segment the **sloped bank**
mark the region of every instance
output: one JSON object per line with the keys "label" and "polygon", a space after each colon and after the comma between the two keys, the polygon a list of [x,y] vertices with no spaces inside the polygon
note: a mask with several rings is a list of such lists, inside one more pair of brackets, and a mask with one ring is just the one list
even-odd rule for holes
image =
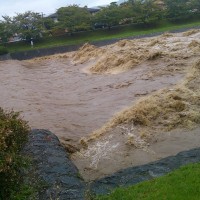
{"label": "sloped bank", "polygon": [[[19,52],[14,52],[6,55],[0,56],[0,61],[12,59],[21,60],[26,60],[38,57],[53,55],[55,54],[62,53],[70,52],[78,50],[85,42],[81,43],[83,44],[71,45],[69,45],[53,47],[37,49],[30,50]],[[158,36],[166,32],[167,31],[163,31],[161,32],[154,32],[149,34],[145,34],[133,36],[122,38],[109,39],[97,41],[90,42],[90,44],[100,47],[112,44],[117,42],[123,39],[138,39],[142,38]],[[167,32],[172,33],[177,33],[186,31],[192,29],[200,29],[200,26],[195,26],[193,27],[185,28],[181,28],[169,31]]]}
{"label": "sloped bank", "polygon": [[[155,162],[150,163],[146,165],[128,168],[129,169],[122,170],[109,176],[95,181],[91,183],[87,183],[82,180],[76,167],[71,161],[68,154],[61,145],[58,139],[54,134],[47,130],[39,130],[35,129],[37,130],[32,130],[29,136],[29,140],[25,147],[24,146],[23,154],[28,155],[32,159],[34,167],[34,174],[40,179],[44,181],[47,185],[46,189],[43,189],[39,192],[38,199],[58,199],[63,200],[67,199],[80,200],[87,199],[86,194],[87,193],[94,195],[105,194],[109,193],[112,190],[117,187],[127,186],[136,184],[140,182],[161,176],[170,172],[171,171],[189,163],[195,163],[200,162],[200,148],[193,149],[188,151],[181,152],[175,156],[171,156]],[[32,173],[31,171],[28,173]]]}

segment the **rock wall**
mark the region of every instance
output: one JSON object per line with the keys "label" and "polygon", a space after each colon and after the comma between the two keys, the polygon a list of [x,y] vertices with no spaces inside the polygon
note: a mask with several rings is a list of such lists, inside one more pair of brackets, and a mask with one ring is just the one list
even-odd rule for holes
{"label": "rock wall", "polygon": [[12,59],[10,54],[6,54],[4,55],[0,55],[0,61]]}
{"label": "rock wall", "polygon": [[104,178],[94,181],[91,183],[87,183],[82,180],[76,167],[69,158],[69,155],[61,145],[58,139],[54,134],[47,130],[43,130],[35,129],[30,132],[29,136],[29,140],[25,146],[22,153],[25,155],[30,157],[32,161],[32,169],[25,174],[32,173],[39,179],[43,181],[47,184],[46,188],[39,192],[37,199],[41,200],[48,199],[57,200],[55,199],[64,200],[84,200],[88,194],[93,196],[103,194],[109,194],[114,188],[133,185],[143,181],[149,180],[167,174],[167,173],[189,163],[195,163],[200,162],[200,148],[193,149],[188,151],[181,152],[174,156],[171,156],[145,165],[127,168]]}
{"label": "rock wall", "polygon": [[85,185],[84,181],[80,177],[78,171],[76,167],[69,158],[69,156],[61,145],[57,137],[48,130],[32,130],[29,136],[29,140],[23,150],[23,154],[30,157],[32,161],[32,167],[28,173],[27,171],[27,177],[29,173],[34,173],[34,175],[38,180],[42,180],[47,187],[41,191],[39,191],[38,198],[40,200],[50,199],[55,200],[57,199],[62,200],[80,200],[84,199],[85,191]]}
{"label": "rock wall", "polygon": [[78,50],[78,47],[79,49],[81,45],[71,45],[67,46],[63,46],[47,48],[38,49],[32,50],[21,52],[11,53],[10,55],[12,59],[20,60],[24,60],[31,59],[37,57],[39,57],[51,55],[59,53],[62,53],[74,51]]}

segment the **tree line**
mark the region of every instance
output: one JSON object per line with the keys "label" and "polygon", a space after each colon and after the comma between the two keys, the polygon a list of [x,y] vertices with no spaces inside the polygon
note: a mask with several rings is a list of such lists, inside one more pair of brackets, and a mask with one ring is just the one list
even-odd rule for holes
{"label": "tree line", "polygon": [[0,37],[2,41],[6,41],[9,37],[17,35],[20,39],[29,40],[32,38],[36,39],[46,35],[53,34],[61,32],[66,32],[70,33],[78,31],[85,31],[104,27],[111,28],[111,27],[125,24],[148,25],[155,25],[163,20],[173,21],[171,22],[184,21],[193,18],[193,17],[198,18],[200,17],[200,0],[129,0],[119,5],[115,2],[109,3],[111,4],[105,7],[101,7],[98,13],[92,14],[87,7],[80,7],[77,5],[71,5],[66,7],[62,7],[57,10],[55,14],[57,18],[56,23],[51,17],[43,17],[42,14],[29,11],[22,14],[17,14],[14,17],[4,16],[2,21],[0,21]]}

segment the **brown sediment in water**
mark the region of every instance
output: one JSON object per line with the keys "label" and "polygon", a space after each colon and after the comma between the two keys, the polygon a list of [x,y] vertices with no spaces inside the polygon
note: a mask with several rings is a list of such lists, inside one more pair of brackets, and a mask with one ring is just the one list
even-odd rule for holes
{"label": "brown sediment in water", "polygon": [[193,35],[200,32],[199,31],[198,29],[193,29],[188,31],[187,31],[183,33],[183,36],[189,36]]}
{"label": "brown sediment in water", "polygon": [[[181,134],[170,134],[174,137],[167,138],[168,131],[178,127],[192,127],[199,123],[198,106],[199,99],[198,90],[199,80],[193,77],[198,73],[195,67],[191,70],[192,63],[199,58],[198,46],[200,33],[197,32],[184,37],[182,33],[176,34],[165,34],[157,37],[134,40],[123,40],[111,45],[100,48],[87,44],[75,52],[43,57],[25,61],[6,61],[0,62],[0,91],[1,95],[0,104],[4,109],[13,109],[21,112],[32,128],[39,128],[48,129],[56,134],[70,152],[78,151],[81,147],[79,140],[83,137],[82,143],[85,147],[71,156],[84,177],[88,180],[100,177],[128,166],[147,162],[149,156],[153,160],[158,159],[148,155],[153,155],[151,148],[159,134],[161,130],[166,131],[162,138],[166,138],[165,148],[172,138],[177,141],[182,139]],[[192,138],[198,135],[191,135],[190,145],[184,140],[184,148],[195,146],[197,139],[192,143]],[[110,162],[109,158],[115,159],[115,168]],[[166,149],[166,153],[161,155],[170,155],[171,151]],[[182,82],[189,70],[191,74]],[[189,135],[185,133],[185,138]]]}
{"label": "brown sediment in water", "polygon": [[[173,34],[163,34],[161,36],[149,39],[141,39],[136,41],[126,40],[122,40],[113,45],[111,45],[105,49],[95,58],[97,62],[90,64],[90,72],[98,74],[114,74],[123,72],[132,69],[136,67],[147,60],[152,60],[165,57],[163,58],[168,59],[177,58],[181,59],[181,54],[183,58],[190,57],[191,55],[183,54],[183,49],[187,43],[186,39],[183,43],[184,37],[182,36],[177,37],[173,37],[172,38]],[[198,30],[192,30],[186,34],[192,36],[200,32]],[[92,49],[94,53],[98,49]],[[193,44],[189,44],[190,48]],[[81,55],[79,58],[80,59]]]}
{"label": "brown sediment in water", "polygon": [[72,55],[73,61],[76,64],[82,64],[90,60],[90,59],[94,59],[99,56],[103,53],[103,50],[94,46],[95,45],[89,45],[91,44],[87,43],[85,44],[77,51]]}
{"label": "brown sediment in water", "polygon": [[158,91],[151,95],[141,99],[130,107],[118,113],[107,123],[100,129],[92,133],[91,136],[80,141],[83,146],[82,150],[73,155],[73,160],[77,165],[86,180],[91,180],[108,175],[108,174],[127,167],[143,164],[171,155],[173,155],[180,151],[199,146],[200,138],[200,127],[199,129],[200,119],[200,60],[198,60],[191,68],[183,82],[172,88]]}
{"label": "brown sediment in water", "polygon": [[[131,106],[116,114],[103,126],[95,131],[89,136],[80,140],[83,149],[72,156],[85,179],[90,180],[104,176],[110,173],[126,167],[141,164],[155,160],[163,156],[163,150],[165,156],[177,153],[181,149],[186,149],[190,146],[197,147],[200,140],[199,130],[200,118],[200,89],[199,84],[200,78],[200,60],[198,60],[199,51],[194,51],[193,47],[198,48],[198,41],[186,38],[183,46],[184,41],[183,38],[174,38],[170,36],[175,45],[171,45],[167,42],[161,42],[162,36],[149,42],[147,45],[155,47],[164,44],[164,48],[156,48],[148,54],[144,60],[150,61],[157,60],[164,62],[171,59],[178,61],[183,61],[182,66],[187,65],[186,77],[178,84],[172,87],[159,90],[154,92],[146,97],[141,98]],[[193,35],[197,33],[199,36],[199,31],[193,31],[185,35]],[[192,137],[194,140],[191,146],[191,134],[193,128],[195,133]],[[179,70],[174,63],[170,70]],[[184,54],[182,50],[184,45],[190,49],[186,49]],[[114,166],[109,162],[110,159],[119,167]],[[193,56],[189,63],[184,62]],[[156,149],[160,142],[163,146]],[[174,144],[174,138],[178,141]],[[156,74],[153,70],[152,76]],[[184,143],[185,147],[180,148]],[[112,167],[107,167],[110,163]],[[189,131],[183,131],[184,128]],[[172,143],[171,147],[169,143]],[[188,139],[188,144],[186,145]],[[103,164],[105,162],[108,164]]]}
{"label": "brown sediment in water", "polygon": [[149,127],[155,131],[156,127],[163,129],[168,130],[174,129],[180,127],[192,127],[200,123],[200,89],[199,85],[200,81],[200,60],[199,60],[189,69],[190,71],[184,81],[178,85],[172,88],[168,89],[164,89],[160,90],[149,96],[143,98],[129,107],[115,115],[113,118],[100,129],[96,131],[88,138],[87,142],[91,140],[95,139],[104,134],[111,129],[119,125],[123,124],[132,123],[132,124],[142,126],[146,128]]}

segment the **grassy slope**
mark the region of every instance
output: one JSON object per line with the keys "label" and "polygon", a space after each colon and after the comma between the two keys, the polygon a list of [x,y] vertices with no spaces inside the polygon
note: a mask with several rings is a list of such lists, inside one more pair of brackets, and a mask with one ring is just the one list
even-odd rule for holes
{"label": "grassy slope", "polygon": [[[117,27],[110,30],[104,29],[106,30],[99,30],[81,33],[76,33],[72,36],[68,36],[68,35],[57,37],[47,38],[35,43],[34,45],[34,49],[45,48],[57,46],[68,45],[81,44],[87,42],[104,40],[118,38],[124,38],[132,36],[136,36],[141,35],[167,31],[179,29],[183,28],[187,28],[194,27],[200,25],[200,21],[195,21],[197,22],[190,22],[183,24],[174,24],[167,22],[160,25],[154,28],[137,28],[133,26],[129,26]],[[31,45],[28,43],[14,43],[8,45],[8,50],[11,52],[22,51],[27,50],[31,50]]]}
{"label": "grassy slope", "polygon": [[200,163],[196,164],[191,164],[187,166],[182,167],[176,171],[172,172],[165,176],[138,184],[134,186],[126,188],[122,188],[116,189],[113,193],[109,195],[96,198],[96,200],[130,200],[134,199],[135,200],[158,200],[156,199],[163,200],[199,200],[200,194]]}

